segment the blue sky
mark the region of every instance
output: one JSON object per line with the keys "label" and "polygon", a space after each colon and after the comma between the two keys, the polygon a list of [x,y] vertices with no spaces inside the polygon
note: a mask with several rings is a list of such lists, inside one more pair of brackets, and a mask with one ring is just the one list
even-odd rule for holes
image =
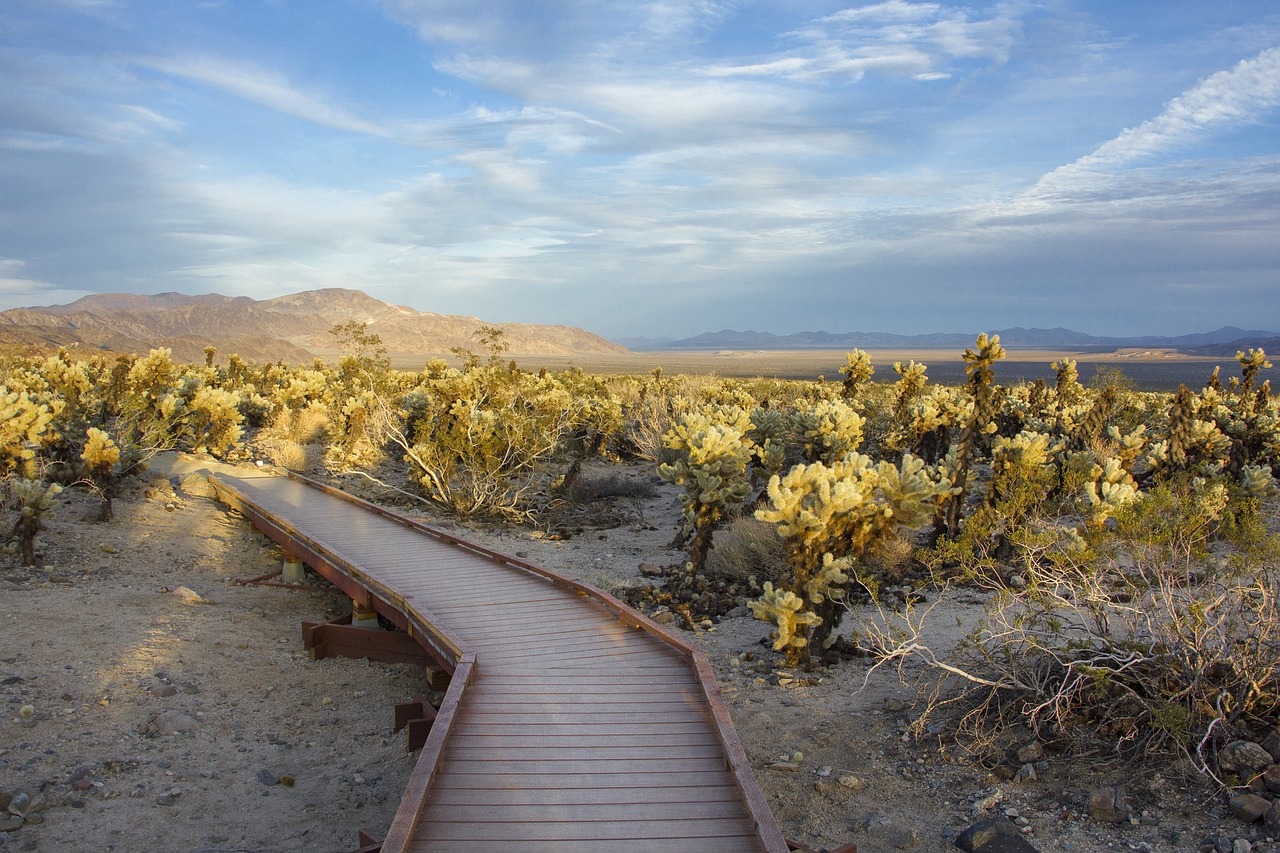
{"label": "blue sky", "polygon": [[611,337],[688,335],[719,329],[929,332],[1060,325],[1095,334],[1181,334],[1229,325],[1280,330],[1280,5],[1271,0],[1015,0],[993,3],[768,0],[3,0],[0,14],[0,308],[64,303],[94,292],[209,292],[265,298],[318,287],[354,287],[390,303],[489,320],[575,324]]}

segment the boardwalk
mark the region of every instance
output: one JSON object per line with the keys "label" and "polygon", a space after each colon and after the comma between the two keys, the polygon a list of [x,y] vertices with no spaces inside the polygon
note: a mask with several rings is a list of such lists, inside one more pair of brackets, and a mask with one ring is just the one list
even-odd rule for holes
{"label": "boardwalk", "polygon": [[250,474],[210,477],[222,500],[241,509],[262,530],[346,592],[359,607],[372,608],[412,634],[454,677],[381,850],[390,851],[707,851],[780,853],[788,849],[755,781],[703,655],[607,595],[515,559],[498,555],[302,479]]}

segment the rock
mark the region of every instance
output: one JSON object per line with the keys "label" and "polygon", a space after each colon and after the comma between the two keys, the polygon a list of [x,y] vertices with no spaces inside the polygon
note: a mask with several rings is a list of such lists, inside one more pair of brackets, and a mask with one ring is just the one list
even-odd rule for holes
{"label": "rock", "polygon": [[1044,750],[1042,746],[1039,742],[1033,741],[1017,750],[1016,757],[1019,764],[1024,764],[1033,763],[1040,760],[1044,757]]}
{"label": "rock", "polygon": [[178,688],[171,684],[160,684],[151,686],[150,692],[154,697],[165,698],[173,696],[178,693]]}
{"label": "rock", "polygon": [[1272,764],[1264,770],[1261,779],[1267,790],[1273,793],[1280,793],[1280,764]]}
{"label": "rock", "polygon": [[866,782],[858,777],[850,773],[842,773],[837,776],[837,781],[839,785],[855,792],[863,790],[866,786]]}
{"label": "rock", "polygon": [[198,720],[182,712],[170,710],[162,712],[152,717],[145,728],[145,734],[152,736],[166,736],[193,731],[199,726]]}
{"label": "rock", "polygon": [[1268,834],[1273,837],[1280,837],[1280,800],[1272,802],[1263,817]]}
{"label": "rock", "polygon": [[1019,768],[1014,777],[1014,782],[1025,783],[1030,783],[1038,781],[1038,774],[1034,765],[1030,763],[1026,763]]}
{"label": "rock", "polygon": [[107,543],[100,544],[100,550],[105,553],[110,554],[120,554],[119,550]]}
{"label": "rock", "polygon": [[1218,756],[1218,767],[1223,774],[1235,774],[1246,780],[1260,772],[1276,761],[1261,745],[1250,741],[1238,740],[1229,743],[1223,747]]}
{"label": "rock", "polygon": [[639,564],[639,571],[642,577],[646,577],[651,578],[663,576],[664,572],[662,567],[648,562]]}
{"label": "rock", "polygon": [[792,761],[777,761],[768,765],[769,768],[777,771],[794,772],[798,771],[802,765],[798,762]]}
{"label": "rock", "polygon": [[1018,827],[1001,815],[982,820],[965,829],[955,840],[955,846],[970,853],[1038,853],[1035,847],[1027,841]]}
{"label": "rock", "polygon": [[1247,839],[1241,838],[1236,838],[1233,843],[1232,853],[1251,853],[1253,847],[1252,842]]}
{"label": "rock", "polygon": [[0,817],[0,832],[11,832],[20,829],[24,823],[24,818],[12,815],[4,815]]}
{"label": "rock", "polygon": [[1262,740],[1261,745],[1272,757],[1275,762],[1280,762],[1280,728],[1275,728]]}
{"label": "rock", "polygon": [[750,609],[744,605],[738,605],[725,613],[722,619],[728,619],[747,618],[752,616]]}
{"label": "rock", "polygon": [[269,770],[264,768],[259,770],[256,776],[257,780],[262,784],[268,786],[274,786],[280,781],[280,777],[276,774]]}
{"label": "rock", "polygon": [[1117,823],[1122,823],[1128,820],[1130,812],[1123,788],[1109,786],[1096,789],[1089,794],[1088,813],[1092,819],[1104,822]]}
{"label": "rock", "polygon": [[189,604],[209,604],[211,602],[186,586],[180,586],[172,590],[170,594]]}
{"label": "rock", "polygon": [[181,477],[179,485],[183,492],[192,496],[212,498],[217,496],[214,490],[209,483],[208,478],[204,475],[192,472]]}
{"label": "rock", "polygon": [[904,850],[913,849],[919,846],[922,840],[920,832],[914,828],[908,828],[904,829],[893,829],[888,834],[888,839],[891,845],[896,849]]}
{"label": "rock", "polygon": [[676,613],[669,611],[663,611],[653,614],[651,617],[652,621],[660,625],[668,625],[673,624],[676,620]]}
{"label": "rock", "polygon": [[1236,817],[1249,823],[1260,820],[1271,806],[1271,802],[1265,798],[1252,794],[1238,794],[1230,797],[1229,804],[1232,812]]}

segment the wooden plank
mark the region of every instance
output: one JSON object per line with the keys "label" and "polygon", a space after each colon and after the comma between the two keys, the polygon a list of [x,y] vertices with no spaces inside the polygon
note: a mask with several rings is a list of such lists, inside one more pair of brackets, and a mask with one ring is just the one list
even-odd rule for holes
{"label": "wooden plank", "polygon": [[633,761],[649,762],[714,760],[723,763],[723,753],[718,743],[645,745],[635,746],[616,744],[601,746],[582,745],[560,746],[522,746],[517,749],[489,742],[455,738],[451,740],[446,755],[447,760],[474,762],[493,762],[548,763],[557,767],[565,767],[576,773],[582,771],[579,762],[591,765],[596,763]]}
{"label": "wooden plank", "polygon": [[499,791],[503,790],[532,791],[590,788],[628,790],[651,789],[690,789],[704,787],[717,787],[733,783],[733,776],[725,770],[690,771],[674,775],[663,771],[605,772],[590,774],[579,774],[581,784],[575,784],[564,776],[535,773],[502,773],[467,771],[463,767],[441,779],[431,791],[431,801],[449,791],[460,790]]}
{"label": "wooden plank", "polygon": [[700,732],[673,733],[654,730],[646,733],[620,734],[614,733],[590,735],[574,729],[563,733],[552,734],[529,731],[523,734],[507,732],[483,733],[456,733],[450,741],[459,749],[489,748],[507,750],[510,755],[519,750],[521,755],[534,748],[549,748],[560,751],[568,757],[572,757],[571,750],[580,749],[599,751],[615,747],[631,750],[648,750],[655,754],[658,749],[697,746],[719,749],[720,745],[711,733],[705,729]]}
{"label": "wooden plank", "polygon": [[740,803],[740,794],[736,786],[728,783],[719,785],[646,787],[560,787],[549,789],[488,789],[440,788],[431,797],[432,805],[442,806],[495,804],[500,805],[563,805],[710,802],[729,802]]}
{"label": "wooden plank", "polygon": [[540,759],[524,759],[517,756],[496,757],[482,761],[476,761],[470,755],[470,751],[455,751],[451,749],[442,757],[448,774],[470,775],[475,774],[533,774],[562,778],[564,784],[574,785],[574,780],[588,783],[591,776],[603,773],[629,773],[664,772],[672,774],[691,772],[708,772],[724,769],[725,763],[723,756],[675,758],[606,758],[602,759],[560,760],[553,757]]}
{"label": "wooden plank", "polygon": [[536,805],[499,803],[455,804],[439,811],[444,817],[427,820],[442,823],[514,823],[541,824],[557,822],[574,823],[609,822],[721,821],[737,823],[745,819],[746,811],[740,800],[701,800],[651,803],[589,803],[569,804],[541,803]]}
{"label": "wooden plank", "polygon": [[[461,840],[480,840],[512,842],[559,842],[569,840],[608,842],[623,840],[677,839],[694,840],[722,837],[726,835],[745,836],[752,832],[752,825],[747,819],[689,819],[673,821],[655,820],[628,821],[608,820],[585,822],[568,820],[516,823],[441,821],[423,819],[421,830],[435,842]],[[701,850],[691,846],[688,850]]]}
{"label": "wooden plank", "polygon": [[[611,839],[604,848],[599,840],[558,839],[543,846],[534,847],[527,843],[514,847],[505,841],[452,839],[440,842],[430,838],[417,839],[412,849],[413,853],[497,853],[533,853],[538,850],[547,853],[666,853],[690,853],[691,848],[688,839]],[[694,849],[697,853],[751,853],[762,850],[757,839],[751,835],[699,838]]]}

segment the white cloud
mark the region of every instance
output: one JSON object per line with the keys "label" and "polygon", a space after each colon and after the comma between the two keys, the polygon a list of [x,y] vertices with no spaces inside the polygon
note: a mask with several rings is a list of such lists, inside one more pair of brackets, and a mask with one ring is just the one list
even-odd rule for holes
{"label": "white cloud", "polygon": [[1159,115],[1121,133],[1086,155],[1045,175],[1030,193],[1030,197],[1044,197],[1077,190],[1088,190],[1116,169],[1188,146],[1214,132],[1233,128],[1255,120],[1280,105],[1280,47],[1272,47],[1228,69],[1211,75],[1189,90],[1170,101]]}
{"label": "white cloud", "polygon": [[209,85],[244,99],[315,124],[335,129],[382,137],[386,132],[382,126],[361,118],[342,107],[332,104],[322,95],[303,91],[267,69],[247,64],[235,64],[226,60],[205,56],[138,59],[136,65]]}

